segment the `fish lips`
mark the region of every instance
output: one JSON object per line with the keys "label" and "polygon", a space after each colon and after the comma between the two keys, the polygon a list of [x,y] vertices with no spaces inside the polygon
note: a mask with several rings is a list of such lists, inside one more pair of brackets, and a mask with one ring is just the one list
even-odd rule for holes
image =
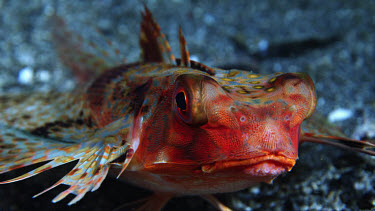
{"label": "fish lips", "polygon": [[201,168],[202,172],[207,173],[214,173],[223,171],[234,168],[239,169],[246,175],[260,177],[266,177],[270,176],[272,177],[277,176],[283,173],[290,171],[295,164],[296,160],[292,158],[288,158],[284,156],[276,155],[267,155],[253,158],[237,160],[221,161],[216,162],[209,164],[203,165]]}

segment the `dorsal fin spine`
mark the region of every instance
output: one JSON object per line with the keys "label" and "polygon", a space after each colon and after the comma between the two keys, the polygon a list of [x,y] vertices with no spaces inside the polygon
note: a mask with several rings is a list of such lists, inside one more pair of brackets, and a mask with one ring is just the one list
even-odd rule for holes
{"label": "dorsal fin spine", "polygon": [[187,44],[184,35],[183,35],[181,27],[179,27],[179,40],[180,44],[181,58],[181,66],[191,67],[190,66],[190,59],[189,52],[187,48]]}
{"label": "dorsal fin spine", "polygon": [[171,53],[171,49],[169,44],[164,34],[161,32],[160,27],[155,21],[149,9],[145,5],[144,10],[146,10],[142,14],[141,30],[140,39],[140,44],[142,51],[142,62],[160,62],[168,64],[172,64],[175,65],[176,63],[174,55]]}

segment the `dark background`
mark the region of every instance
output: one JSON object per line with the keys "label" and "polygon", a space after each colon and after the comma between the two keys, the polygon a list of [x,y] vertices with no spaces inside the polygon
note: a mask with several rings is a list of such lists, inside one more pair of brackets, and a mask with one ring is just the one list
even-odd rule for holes
{"label": "dark background", "polygon": [[[354,113],[349,119],[335,123],[349,136],[373,138],[375,129],[375,44],[375,1],[329,1],[325,0],[303,1],[247,1],[243,0],[229,1],[175,1],[145,1],[170,41],[173,51],[178,55],[178,25],[182,26],[191,55],[206,65],[251,70],[262,73],[283,72],[307,72],[315,82],[318,96],[318,111],[326,116],[339,107],[348,109]],[[52,89],[68,90],[75,85],[70,72],[65,70],[56,57],[51,42],[47,21],[50,14],[57,8],[57,14],[65,20],[70,27],[86,38],[100,43],[100,39],[95,30],[97,28],[119,48],[127,61],[137,61],[139,54],[138,42],[140,13],[143,9],[142,1],[111,1],[107,0],[87,1],[62,1],[58,3],[49,0],[29,1],[20,1],[0,0],[0,93],[22,92],[24,90],[44,91]],[[308,144],[301,147],[299,160],[291,172],[276,179],[272,185],[263,184],[235,193],[220,194],[219,199],[236,210],[292,209],[296,210],[347,209],[375,209],[374,173],[375,159],[331,147]],[[49,202],[66,187],[61,186],[35,199],[30,197],[48,187],[61,178],[68,169],[61,168],[18,183],[0,186],[0,210],[111,210],[127,202],[147,196],[148,192],[133,187],[111,178],[106,179],[99,190],[88,194],[78,203],[70,207],[65,206],[68,200],[55,204]],[[198,197],[184,197],[172,200],[165,210],[186,209],[214,209]],[[28,84],[20,84],[17,78],[20,70],[26,67],[31,68],[34,73],[34,79]],[[268,43],[268,50],[262,52],[259,43]],[[41,77],[49,74],[49,79]]]}

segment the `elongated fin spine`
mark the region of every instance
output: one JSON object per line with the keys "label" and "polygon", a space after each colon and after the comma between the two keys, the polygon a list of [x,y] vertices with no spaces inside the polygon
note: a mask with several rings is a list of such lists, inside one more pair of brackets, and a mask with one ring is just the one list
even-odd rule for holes
{"label": "elongated fin spine", "polygon": [[145,11],[142,15],[141,29],[140,38],[140,44],[142,52],[141,57],[143,62],[157,62],[169,64],[175,64],[175,56],[171,53],[171,49],[169,44],[165,36],[161,31],[160,27],[155,21],[149,9],[145,5]]}
{"label": "elongated fin spine", "polygon": [[180,44],[181,58],[181,64],[179,65],[183,66],[190,67],[190,59],[189,52],[187,48],[187,44],[184,35],[183,35],[181,27],[179,27],[179,40]]}
{"label": "elongated fin spine", "polygon": [[342,137],[328,136],[316,134],[307,133],[303,133],[301,136],[300,141],[301,143],[306,142],[316,143],[329,145],[349,150],[367,154],[374,156],[375,156],[375,141],[367,140],[358,140]]}

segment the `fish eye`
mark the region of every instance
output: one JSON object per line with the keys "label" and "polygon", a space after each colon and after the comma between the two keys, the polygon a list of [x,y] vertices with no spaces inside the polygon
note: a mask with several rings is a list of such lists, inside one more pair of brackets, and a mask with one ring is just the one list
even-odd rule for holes
{"label": "fish eye", "polygon": [[186,123],[192,122],[191,121],[191,114],[189,102],[189,97],[185,89],[183,88],[179,90],[175,96],[175,103],[177,112],[180,118]]}
{"label": "fish eye", "polygon": [[186,96],[184,92],[182,91],[178,93],[175,98],[177,107],[178,107],[179,111],[181,110],[181,111],[185,112],[187,108]]}
{"label": "fish eye", "polygon": [[197,127],[206,124],[208,121],[207,115],[205,111],[204,106],[202,99],[202,84],[205,76],[197,75],[181,75],[176,79],[176,83],[174,92],[173,105],[176,116],[186,124],[192,126]]}

